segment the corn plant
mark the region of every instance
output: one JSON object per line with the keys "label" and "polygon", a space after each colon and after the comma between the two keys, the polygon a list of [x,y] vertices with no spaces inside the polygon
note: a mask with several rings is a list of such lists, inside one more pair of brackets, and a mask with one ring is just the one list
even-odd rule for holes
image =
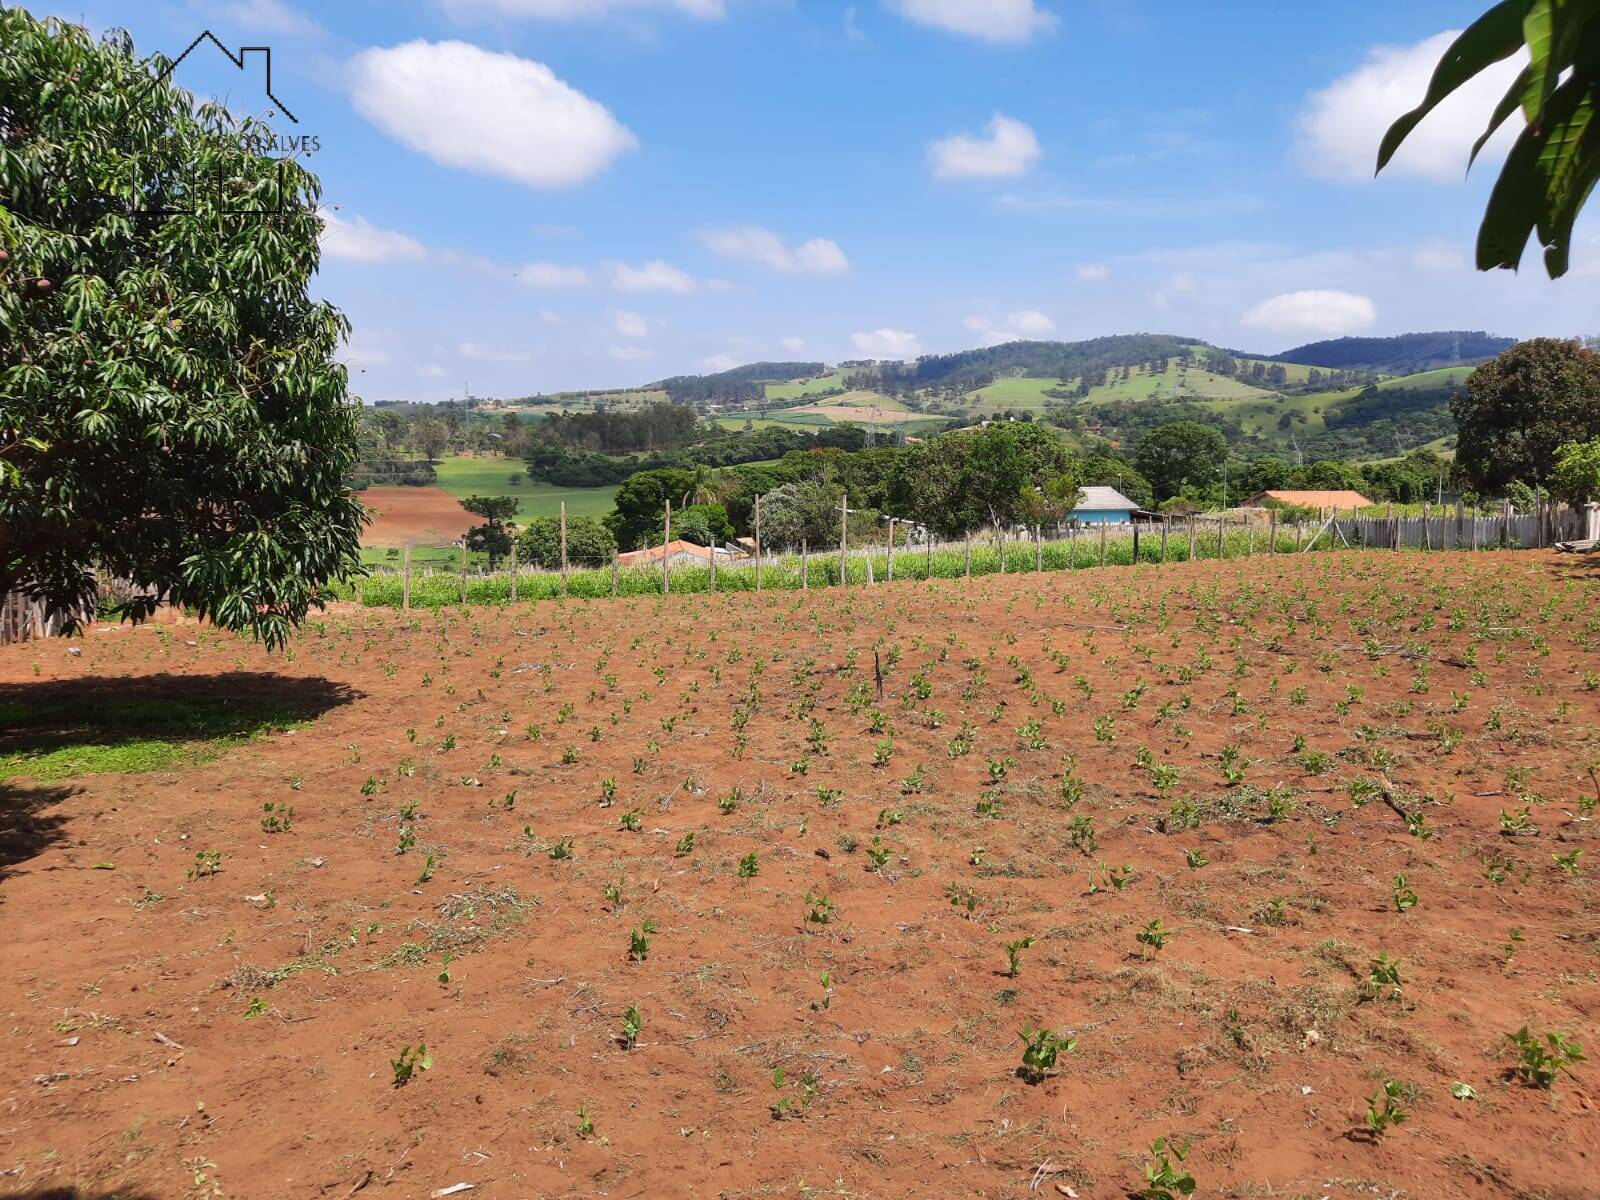
{"label": "corn plant", "polygon": [[641,962],[647,960],[652,942],[652,937],[658,930],[653,920],[646,919],[640,926],[630,931],[628,952],[627,956],[630,961]]}

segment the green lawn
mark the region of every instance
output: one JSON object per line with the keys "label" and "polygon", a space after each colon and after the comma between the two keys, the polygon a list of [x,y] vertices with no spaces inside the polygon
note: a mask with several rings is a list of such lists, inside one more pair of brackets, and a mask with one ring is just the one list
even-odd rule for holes
{"label": "green lawn", "polygon": [[[457,456],[444,459],[437,465],[438,485],[461,501],[472,495],[516,496],[520,502],[517,521],[556,514],[562,501],[566,501],[568,516],[603,516],[611,511],[617,487],[613,486],[590,488],[566,488],[546,483],[529,481],[521,460],[495,456],[471,457]],[[508,481],[513,473],[523,475],[522,481],[514,485]]]}

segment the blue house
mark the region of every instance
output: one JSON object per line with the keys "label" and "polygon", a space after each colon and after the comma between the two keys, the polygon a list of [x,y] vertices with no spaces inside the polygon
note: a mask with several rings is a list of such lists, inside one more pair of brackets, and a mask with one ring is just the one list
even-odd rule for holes
{"label": "blue house", "polygon": [[1130,523],[1138,506],[1114,488],[1107,486],[1087,486],[1082,488],[1080,501],[1068,518],[1079,524]]}

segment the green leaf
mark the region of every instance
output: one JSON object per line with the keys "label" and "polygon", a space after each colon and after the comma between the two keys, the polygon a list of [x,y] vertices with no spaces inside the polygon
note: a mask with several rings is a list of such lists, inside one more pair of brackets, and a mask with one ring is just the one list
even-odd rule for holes
{"label": "green leaf", "polygon": [[1416,125],[1447,97],[1468,81],[1490,66],[1513,55],[1524,42],[1522,23],[1523,0],[1501,0],[1460,35],[1451,45],[1436,68],[1422,103],[1395,121],[1386,134],[1379,149],[1377,171],[1381,172]]}

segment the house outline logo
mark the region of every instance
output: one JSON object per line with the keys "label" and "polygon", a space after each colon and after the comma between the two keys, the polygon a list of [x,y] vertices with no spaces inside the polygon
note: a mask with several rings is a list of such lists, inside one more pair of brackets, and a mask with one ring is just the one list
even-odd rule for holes
{"label": "house outline logo", "polygon": [[[272,69],[272,47],[264,45],[241,45],[235,54],[207,28],[196,36],[182,52],[151,77],[149,88],[154,89],[170,81],[174,72],[203,42],[210,42],[237,70],[246,71],[247,55],[259,54],[263,65],[263,90],[271,104],[294,124],[300,125],[299,117],[273,92]],[[210,185],[216,204],[216,214],[222,216],[268,218],[275,216],[301,215],[304,209],[284,203],[284,197],[290,190],[287,174],[288,157],[280,154],[275,166],[277,202],[270,208],[235,207],[227,198],[224,180],[219,172]],[[193,205],[175,204],[152,207],[135,207],[128,210],[134,217],[162,217],[196,214]],[[312,137],[296,137],[290,150],[309,152],[320,148],[320,139]],[[240,142],[248,149],[266,156],[268,152],[279,148],[275,137],[269,145],[259,139],[254,142]]]}

